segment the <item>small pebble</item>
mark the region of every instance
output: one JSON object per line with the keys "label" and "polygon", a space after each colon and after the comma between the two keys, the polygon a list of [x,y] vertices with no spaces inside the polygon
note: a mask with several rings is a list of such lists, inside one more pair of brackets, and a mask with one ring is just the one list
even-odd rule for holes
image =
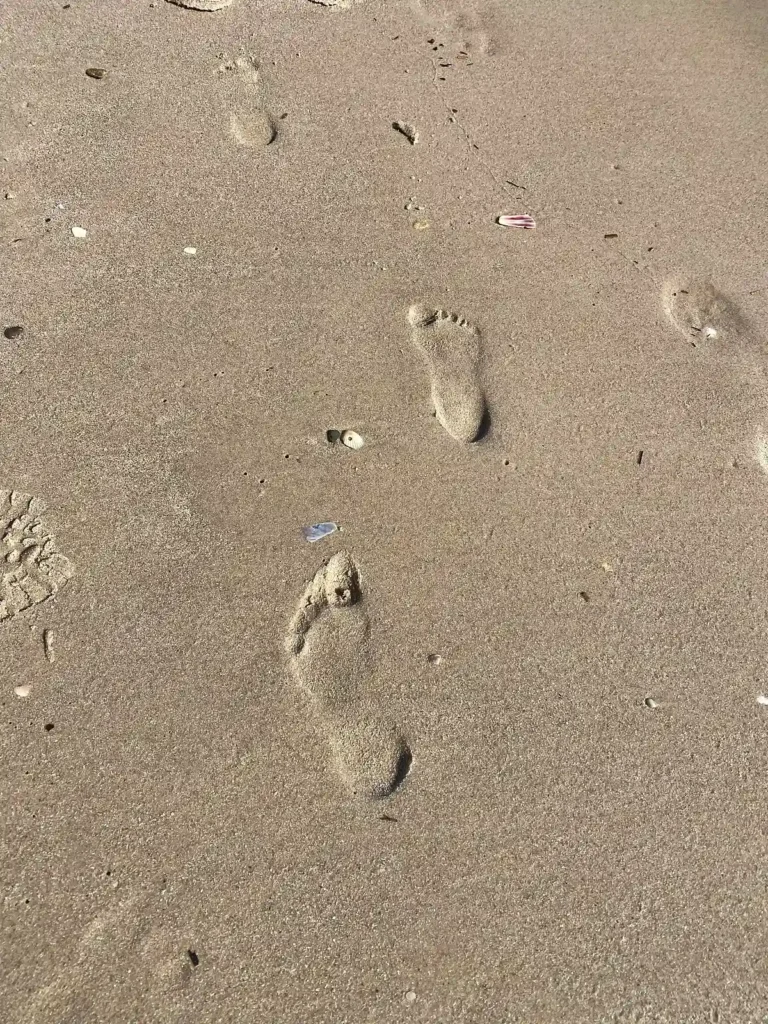
{"label": "small pebble", "polygon": [[82,239],[86,238],[88,233],[87,230],[79,226],[72,226],[71,231],[72,234],[75,238]]}
{"label": "small pebble", "polygon": [[104,78],[107,74],[106,69],[93,67],[95,68],[87,68],[85,71],[86,76],[90,78],[99,80]]}
{"label": "small pebble", "polygon": [[183,249],[184,254],[191,255],[195,255],[197,251],[196,247],[188,246]]}
{"label": "small pebble", "polygon": [[429,664],[433,666],[439,666],[442,660],[442,656],[436,653],[432,653],[427,656],[427,660]]}
{"label": "small pebble", "polygon": [[644,701],[645,706],[652,709],[655,709],[659,707],[658,703],[652,697],[647,697]]}
{"label": "small pebble", "polygon": [[7,327],[4,331],[5,338],[9,340],[17,340],[23,335],[24,329],[21,325],[17,325]]}
{"label": "small pebble", "polygon": [[768,706],[768,696],[764,695],[765,694],[761,694],[757,696],[757,701],[760,705]]}
{"label": "small pebble", "polygon": [[14,692],[18,697],[22,698],[26,698],[30,696],[31,692],[31,685],[19,685],[14,688]]}
{"label": "small pebble", "polygon": [[17,198],[17,193],[16,193],[12,191],[7,191],[5,194],[5,199],[8,200],[13,200],[13,199]]}
{"label": "small pebble", "polygon": [[417,997],[415,991],[410,990],[405,993],[405,1000],[409,1003],[414,1003]]}

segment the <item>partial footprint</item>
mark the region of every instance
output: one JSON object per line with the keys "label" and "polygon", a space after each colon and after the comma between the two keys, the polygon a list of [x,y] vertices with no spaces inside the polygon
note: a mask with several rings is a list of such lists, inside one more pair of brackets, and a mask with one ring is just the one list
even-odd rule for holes
{"label": "partial footprint", "polygon": [[432,397],[438,421],[455,440],[468,443],[478,440],[487,428],[487,412],[485,398],[479,381],[480,343],[480,332],[465,320],[452,313],[415,304],[409,308],[408,320],[411,325],[413,341],[426,358],[430,376]]}
{"label": "partial footprint", "polygon": [[266,108],[265,88],[260,75],[258,62],[251,54],[243,54],[231,60],[227,60],[219,66],[218,73],[227,76],[231,85],[229,124],[231,134],[238,144],[250,148],[262,148],[274,143],[278,135],[277,122]]}
{"label": "partial footprint", "polygon": [[289,627],[286,645],[295,677],[308,696],[327,735],[340,775],[353,793],[372,799],[387,797],[399,787],[409,773],[412,757],[409,747],[398,731],[384,721],[377,710],[378,697],[375,692],[375,675],[369,648],[369,620],[365,611],[358,569],[350,555],[343,551],[333,556],[315,575],[305,591]]}
{"label": "partial footprint", "polygon": [[0,622],[50,598],[69,580],[73,573],[72,565],[67,558],[58,552],[54,539],[39,518],[45,507],[39,499],[14,491],[0,491]]}
{"label": "partial footprint", "polygon": [[[669,280],[663,288],[663,306],[673,325],[688,339],[693,346],[720,351],[737,356],[747,354],[746,340],[750,332],[747,323],[733,304],[706,281],[694,281],[687,284]],[[758,354],[752,350],[753,357]]]}

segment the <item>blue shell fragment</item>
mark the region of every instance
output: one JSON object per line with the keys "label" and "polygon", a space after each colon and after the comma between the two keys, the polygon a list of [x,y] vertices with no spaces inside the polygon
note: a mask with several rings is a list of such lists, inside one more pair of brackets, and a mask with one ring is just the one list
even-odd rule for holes
{"label": "blue shell fragment", "polygon": [[308,542],[313,543],[318,541],[332,534],[338,530],[337,524],[333,522],[325,522],[301,528],[304,537]]}

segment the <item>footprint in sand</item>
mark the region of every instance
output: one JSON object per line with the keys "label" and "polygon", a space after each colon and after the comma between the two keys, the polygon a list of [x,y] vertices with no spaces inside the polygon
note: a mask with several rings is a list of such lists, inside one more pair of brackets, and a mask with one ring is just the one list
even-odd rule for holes
{"label": "footprint in sand", "polygon": [[226,77],[231,87],[231,94],[229,98],[229,125],[231,134],[238,144],[250,148],[263,148],[275,142],[278,136],[277,120],[270,114],[265,105],[265,88],[260,74],[257,60],[250,54],[243,54],[231,60],[227,60],[218,67],[218,73]]}
{"label": "footprint in sand", "polygon": [[694,347],[720,352],[738,358],[748,356],[755,361],[759,356],[751,339],[748,325],[734,304],[706,281],[694,281],[687,284],[669,280],[663,288],[663,305],[669,319],[679,332],[689,339]]}
{"label": "footprint in sand", "polygon": [[53,597],[73,574],[72,563],[57,550],[55,541],[39,518],[45,507],[39,499],[16,491],[0,491],[0,622]]}
{"label": "footprint in sand", "polygon": [[315,575],[304,592],[289,627],[286,645],[295,677],[308,696],[328,739],[341,777],[353,793],[371,799],[385,798],[398,789],[410,771],[412,756],[406,741],[377,711],[377,696],[374,691],[375,677],[369,646],[369,620],[365,610],[358,568],[349,554],[343,551],[334,555]]}
{"label": "footprint in sand", "polygon": [[415,303],[409,309],[408,320],[411,325],[413,341],[427,361],[431,383],[431,394],[438,421],[455,440],[468,443],[478,440],[487,430],[487,408],[479,379],[480,349],[480,333],[475,327],[456,315],[440,309],[431,309]]}

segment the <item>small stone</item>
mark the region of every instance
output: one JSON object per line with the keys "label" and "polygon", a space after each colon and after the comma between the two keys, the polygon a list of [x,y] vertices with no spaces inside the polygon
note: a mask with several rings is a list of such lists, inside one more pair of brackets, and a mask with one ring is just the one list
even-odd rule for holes
{"label": "small stone", "polygon": [[651,709],[655,709],[659,707],[659,705],[652,697],[647,697],[644,701],[645,706]]}
{"label": "small stone", "polygon": [[405,993],[405,998],[406,1002],[411,1003],[415,1003],[417,996],[414,990],[410,990]]}
{"label": "small stone", "polygon": [[17,193],[16,193],[12,191],[7,191],[5,194],[5,199],[8,200],[13,200],[13,199],[17,198]]}
{"label": "small stone", "polygon": [[30,696],[31,692],[31,686],[27,684],[14,687],[14,694],[21,698],[26,698]]}
{"label": "small stone", "polygon": [[4,331],[5,338],[9,340],[18,340],[23,335],[24,329],[21,325],[17,325],[7,327]]}
{"label": "small stone", "polygon": [[81,239],[85,239],[88,233],[87,230],[82,227],[78,226],[72,226],[71,231],[72,235],[76,238]]}
{"label": "small stone", "polygon": [[189,255],[196,255],[197,249],[192,246],[188,246],[183,249],[184,254]]}
{"label": "small stone", "polygon": [[433,666],[439,666],[442,660],[442,656],[436,653],[432,653],[427,656],[427,660],[429,664]]}
{"label": "small stone", "polygon": [[768,706],[768,696],[760,693],[757,697],[757,702],[762,705]]}
{"label": "small stone", "polygon": [[106,69],[93,67],[86,69],[85,74],[90,78],[99,80],[104,78],[107,74]]}

